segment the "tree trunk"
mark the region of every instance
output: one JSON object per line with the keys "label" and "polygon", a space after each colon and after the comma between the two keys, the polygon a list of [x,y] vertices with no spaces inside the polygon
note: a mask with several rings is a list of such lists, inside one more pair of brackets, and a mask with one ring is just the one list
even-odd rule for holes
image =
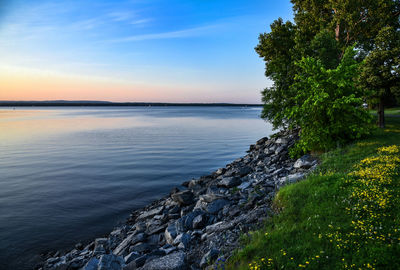
{"label": "tree trunk", "polygon": [[337,42],[339,42],[340,36],[340,25],[338,22],[335,29],[335,38]]}
{"label": "tree trunk", "polygon": [[385,126],[384,109],[384,99],[382,95],[380,98],[378,112],[378,125],[380,128],[384,128]]}
{"label": "tree trunk", "polygon": [[[337,22],[335,30],[335,37],[336,41],[338,41],[339,43],[340,35],[340,24],[341,23]],[[335,8],[333,8],[334,13],[337,14],[337,9]]]}

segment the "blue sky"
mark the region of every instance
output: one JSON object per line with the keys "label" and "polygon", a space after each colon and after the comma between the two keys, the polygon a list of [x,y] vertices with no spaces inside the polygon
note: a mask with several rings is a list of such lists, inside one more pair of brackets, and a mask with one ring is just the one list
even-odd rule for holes
{"label": "blue sky", "polygon": [[261,90],[271,83],[264,77],[264,64],[254,51],[259,33],[269,31],[270,22],[279,17],[289,21],[292,17],[290,1],[176,1],[147,0],[89,1],[56,0],[52,1],[6,1],[0,13],[0,82],[4,87],[0,92],[0,99],[6,100],[15,99],[35,100],[52,99],[80,99],[126,101],[212,102],[259,103]]}

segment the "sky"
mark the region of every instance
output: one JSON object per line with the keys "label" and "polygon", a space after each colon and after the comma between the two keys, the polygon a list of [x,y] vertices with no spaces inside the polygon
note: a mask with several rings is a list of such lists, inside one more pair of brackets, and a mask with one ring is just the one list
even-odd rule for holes
{"label": "sky", "polygon": [[269,31],[269,25],[280,16],[285,20],[291,20],[293,15],[289,0],[160,0],[116,0],[112,1],[96,0],[0,0],[0,100],[99,100],[121,102],[205,102],[260,103],[260,90],[272,84],[264,75],[264,63],[254,50],[260,33]]}

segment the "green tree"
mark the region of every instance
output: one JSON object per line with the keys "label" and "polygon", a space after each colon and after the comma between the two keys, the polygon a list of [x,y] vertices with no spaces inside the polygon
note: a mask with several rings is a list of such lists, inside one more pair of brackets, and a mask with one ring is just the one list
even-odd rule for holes
{"label": "green tree", "polygon": [[346,47],[357,42],[358,47],[368,51],[373,47],[373,42],[375,37],[382,27],[389,25],[395,27],[399,25],[400,1],[396,0],[290,0],[293,4],[294,16],[294,20],[299,30],[296,37],[298,46],[303,47],[304,55],[307,55],[307,48],[314,36],[322,30],[332,31],[335,35],[335,39],[339,42],[343,52]]}
{"label": "green tree", "polygon": [[363,64],[360,79],[360,84],[367,89],[371,89],[372,93],[371,97],[378,100],[378,126],[382,128],[385,126],[384,113],[385,101],[385,97],[396,95],[400,96],[399,90],[400,86],[400,31],[389,26],[381,29],[375,40],[375,47],[366,58]]}
{"label": "green tree", "polygon": [[362,106],[364,94],[363,88],[357,87],[355,78],[357,77],[359,65],[355,59],[356,52],[352,46],[346,50],[342,59],[337,67],[330,69],[325,67],[322,61],[311,57],[304,58],[298,62],[299,72],[295,77],[295,81],[291,88],[293,92],[297,93],[295,100],[295,105],[286,108],[285,113],[287,118],[291,119],[291,125],[295,127],[301,127],[300,134],[300,139],[292,152],[293,156],[299,154],[313,150],[326,150],[336,146],[361,137],[369,133],[370,129],[371,115]]}
{"label": "green tree", "polygon": [[311,51],[310,52],[310,56],[315,58],[321,61],[321,62],[325,68],[332,69],[337,67],[340,61],[339,57],[341,53],[340,47],[339,46],[339,42],[336,41],[333,33],[327,30],[323,30],[317,34],[311,42],[309,47]]}
{"label": "green tree", "polygon": [[343,56],[345,49],[351,44],[357,44],[358,60],[362,61],[374,46],[375,38],[381,28],[388,25],[399,29],[400,0],[292,0],[294,15],[294,23],[288,22],[284,23],[280,18],[271,25],[271,31],[260,35],[256,51],[264,60],[266,65],[266,76],[273,81],[273,86],[262,90],[262,99],[264,106],[262,114],[263,118],[273,123],[275,128],[288,126],[291,120],[285,117],[284,110],[294,105],[294,97],[298,94],[291,89],[294,77],[298,72],[298,67],[293,63],[304,57],[312,57],[320,60],[325,67],[331,69],[336,67]]}
{"label": "green tree", "polygon": [[261,117],[269,121],[277,128],[285,125],[287,121],[284,116],[284,108],[292,106],[294,94],[290,92],[290,86],[293,82],[293,79],[296,72],[294,63],[296,58],[293,49],[295,45],[294,39],[295,27],[291,22],[284,23],[282,19],[280,18],[271,24],[271,32],[262,34],[259,37],[259,43],[255,49],[261,58],[262,57],[266,64],[265,75],[273,81],[273,86],[262,91],[262,99],[264,103],[264,108]]}

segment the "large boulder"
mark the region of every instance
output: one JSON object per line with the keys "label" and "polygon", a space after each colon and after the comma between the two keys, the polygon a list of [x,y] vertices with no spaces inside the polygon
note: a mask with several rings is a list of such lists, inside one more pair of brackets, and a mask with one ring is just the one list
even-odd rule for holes
{"label": "large boulder", "polygon": [[298,159],[294,164],[294,168],[297,168],[308,169],[312,167],[313,163],[309,155],[305,155]]}
{"label": "large boulder", "polygon": [[171,196],[173,200],[181,205],[189,205],[193,203],[194,201],[194,194],[189,190],[183,190],[185,191],[178,192],[171,195]]}
{"label": "large boulder", "polygon": [[285,177],[283,177],[280,179],[278,184],[281,186],[283,185],[290,184],[297,182],[301,180],[305,177],[305,174],[301,173],[294,173],[296,174],[292,174]]}
{"label": "large boulder", "polygon": [[216,214],[226,205],[230,204],[231,203],[227,200],[223,199],[218,199],[210,203],[206,206],[205,211],[211,214]]}
{"label": "large boulder", "polygon": [[142,268],[144,270],[184,270],[188,269],[185,263],[185,253],[182,251],[178,251],[157,259],[151,260],[145,264]]}
{"label": "large boulder", "polygon": [[237,186],[241,184],[241,182],[240,178],[236,177],[226,177],[224,178],[218,182],[218,186],[220,186],[224,187],[229,188]]}

